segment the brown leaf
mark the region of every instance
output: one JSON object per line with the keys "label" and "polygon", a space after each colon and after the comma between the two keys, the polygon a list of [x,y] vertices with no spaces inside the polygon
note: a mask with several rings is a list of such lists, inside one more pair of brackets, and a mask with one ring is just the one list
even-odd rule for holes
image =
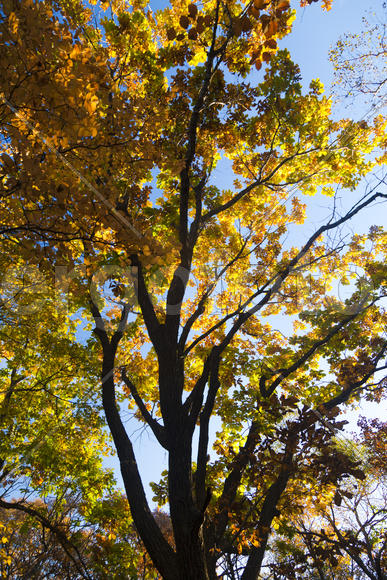
{"label": "brown leaf", "polygon": [[244,32],[248,32],[251,30],[252,26],[252,24],[248,16],[244,16],[241,21],[242,27],[242,31]]}
{"label": "brown leaf", "polygon": [[264,46],[274,49],[278,48],[277,47],[277,43],[275,39],[270,38],[269,40],[265,41]]}
{"label": "brown leaf", "polygon": [[196,28],[191,28],[188,33],[188,38],[192,40],[196,40],[198,35],[197,32]]}
{"label": "brown leaf", "polygon": [[257,19],[259,19],[260,15],[260,11],[254,7],[254,5],[253,4],[250,8],[250,12],[253,17]]}
{"label": "brown leaf", "polygon": [[180,18],[179,22],[181,27],[185,29],[187,29],[189,25],[189,20],[188,16],[182,15]]}
{"label": "brown leaf", "polygon": [[264,32],[266,37],[268,37],[272,36],[277,32],[278,28],[278,23],[276,20],[272,20],[268,23],[267,27]]}
{"label": "brown leaf", "polygon": [[276,7],[277,11],[281,12],[286,10],[290,8],[290,1],[288,0],[280,0],[280,1]]}
{"label": "brown leaf", "polygon": [[168,40],[172,40],[176,38],[176,32],[174,28],[169,28],[167,31],[167,36]]}
{"label": "brown leaf", "polygon": [[263,14],[260,18],[262,29],[268,28],[267,27],[271,19],[269,15]]}
{"label": "brown leaf", "polygon": [[254,51],[251,56],[250,63],[250,64],[254,64],[259,57],[260,55],[260,51]]}
{"label": "brown leaf", "polygon": [[233,23],[232,25],[233,33],[236,37],[239,37],[242,31],[242,24],[240,19],[236,19]]}
{"label": "brown leaf", "polygon": [[1,160],[6,168],[8,169],[12,169],[14,168],[14,164],[13,160],[8,154],[4,153],[1,156]]}
{"label": "brown leaf", "polygon": [[196,25],[196,29],[198,33],[199,34],[200,34],[204,31],[205,27],[203,22],[198,19]]}
{"label": "brown leaf", "polygon": [[198,9],[196,5],[192,3],[190,5],[189,3],[188,10],[189,16],[193,19],[195,19],[197,15],[198,11]]}
{"label": "brown leaf", "polygon": [[364,480],[366,477],[365,473],[360,469],[355,469],[351,472],[354,477],[361,480]]}

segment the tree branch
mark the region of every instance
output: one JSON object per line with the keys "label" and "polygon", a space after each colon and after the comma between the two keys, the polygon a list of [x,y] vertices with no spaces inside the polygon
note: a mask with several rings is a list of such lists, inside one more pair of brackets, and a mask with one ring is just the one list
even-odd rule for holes
{"label": "tree branch", "polygon": [[158,356],[161,352],[163,347],[164,329],[163,325],[158,320],[151,300],[148,292],[142,270],[142,266],[137,254],[133,254],[130,256],[131,264],[137,270],[134,274],[136,292],[141,311],[149,336]]}
{"label": "tree branch", "polygon": [[[189,196],[191,184],[190,173],[196,150],[197,136],[203,104],[209,89],[213,73],[213,65],[215,57],[215,46],[219,14],[219,0],[216,5],[215,17],[211,45],[208,51],[203,81],[191,115],[187,131],[188,141],[184,167],[180,173],[180,197],[179,220],[179,240],[181,244],[180,257],[180,263],[173,277],[167,294],[166,330],[173,340],[177,340],[180,318],[181,303],[183,299],[191,265],[193,250],[197,237],[202,208],[202,201],[201,196],[205,180],[204,176],[195,189],[195,195],[196,215],[188,236],[188,220]],[[169,315],[168,309],[169,304],[173,306],[173,312]]]}
{"label": "tree branch", "polygon": [[279,374],[278,378],[273,381],[269,388],[266,388],[266,380],[265,376],[261,376],[260,381],[260,391],[263,397],[269,397],[285,378],[297,370],[322,346],[326,344],[347,325],[359,315],[359,311],[349,316],[346,316],[343,320],[338,323],[327,333],[325,337],[316,342],[288,368],[281,368],[273,374]]}
{"label": "tree branch", "polygon": [[227,202],[205,213],[202,218],[203,224],[213,217],[233,206],[250,192],[260,186],[269,183],[271,178],[286,164],[293,160],[294,158],[308,154],[316,150],[315,148],[302,152],[296,153],[282,160],[266,177],[262,179],[261,175],[252,183],[240,191]]}
{"label": "tree branch", "polygon": [[[216,275],[215,279],[205,291],[199,300],[199,301],[195,310],[185,323],[179,341],[179,349],[183,351],[187,338],[192,327],[196,321],[204,312],[205,305],[207,300],[216,286],[217,282],[238,259],[242,256],[247,244],[247,240],[245,240],[237,254],[220,270],[220,272]],[[192,345],[191,344],[185,353],[192,349]],[[195,346],[195,340],[193,344]]]}
{"label": "tree branch", "polygon": [[122,379],[125,383],[129,389],[131,394],[137,405],[144,419],[151,429],[161,446],[168,450],[168,446],[165,428],[161,425],[153,418],[151,414],[147,409],[134,384],[129,378],[126,373],[125,367],[121,367],[121,375]]}
{"label": "tree branch", "polygon": [[337,396],[333,398],[329,401],[323,403],[323,407],[328,410],[347,401],[352,393],[362,388],[369,379],[374,375],[377,370],[383,370],[377,368],[378,362],[386,355],[387,351],[387,340],[378,353],[375,357],[373,363],[373,368],[360,379],[360,380],[350,384],[347,388],[343,389]]}
{"label": "tree branch", "polygon": [[258,440],[259,432],[259,424],[253,421],[250,427],[245,444],[238,452],[232,463],[231,469],[224,483],[222,493],[218,502],[219,510],[215,522],[216,537],[219,541],[225,532],[229,519],[229,509],[236,496],[244,470],[250,459],[251,455],[254,451]]}
{"label": "tree branch", "polygon": [[[318,229],[309,239],[298,253],[277,275],[275,281],[270,289],[266,291],[265,296],[254,306],[247,311],[239,314],[238,319],[236,320],[219,346],[223,350],[224,347],[228,345],[230,341],[236,333],[247,320],[269,302],[270,299],[277,293],[283,282],[307,253],[319,237],[326,232],[336,228],[348,221],[363,209],[379,198],[387,199],[387,194],[377,192],[365,201],[357,204],[344,216],[333,222],[331,220],[326,224]],[[233,314],[233,316],[244,308],[246,304],[250,302],[257,296],[263,292],[264,287],[258,290],[239,308]],[[230,318],[231,316],[223,318],[222,324]],[[212,328],[214,329],[220,325],[219,323]],[[195,343],[199,342],[196,339]],[[191,349],[192,345],[188,348]]]}
{"label": "tree branch", "polygon": [[289,479],[292,474],[292,453],[289,449],[288,443],[286,449],[280,472],[273,484],[270,487],[265,497],[261,510],[257,529],[261,531],[260,540],[260,545],[257,547],[253,547],[240,580],[256,580],[259,574],[266,549],[268,540],[270,533],[270,529],[273,519],[278,513],[276,507],[287,485]]}

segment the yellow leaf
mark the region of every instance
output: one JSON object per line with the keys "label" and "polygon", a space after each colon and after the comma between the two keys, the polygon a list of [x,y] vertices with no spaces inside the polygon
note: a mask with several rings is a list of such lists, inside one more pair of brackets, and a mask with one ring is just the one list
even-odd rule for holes
{"label": "yellow leaf", "polygon": [[99,101],[97,96],[89,92],[86,96],[85,103],[85,107],[89,114],[93,114],[95,111],[97,107]]}
{"label": "yellow leaf", "polygon": [[18,30],[19,25],[19,21],[15,13],[13,12],[11,12],[8,19],[9,21],[9,27],[12,34],[16,34]]}
{"label": "yellow leaf", "polygon": [[204,47],[198,50],[193,56],[189,62],[190,67],[191,66],[197,66],[202,63],[206,62],[207,57],[207,53]]}
{"label": "yellow leaf", "polygon": [[73,48],[71,52],[70,53],[70,59],[74,60],[78,58],[81,52],[81,48],[77,43]]}

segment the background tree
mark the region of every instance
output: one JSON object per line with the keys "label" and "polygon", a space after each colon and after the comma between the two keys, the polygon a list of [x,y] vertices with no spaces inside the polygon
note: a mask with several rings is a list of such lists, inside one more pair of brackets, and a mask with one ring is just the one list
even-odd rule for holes
{"label": "background tree", "polygon": [[[101,495],[112,483],[112,476],[101,468],[102,456],[109,452],[107,437],[102,430],[103,425],[95,382],[97,375],[96,364],[86,344],[77,343],[75,338],[78,324],[58,302],[56,293],[35,265],[26,263],[14,248],[11,254],[3,254],[1,259],[4,274],[2,280],[0,312],[0,341],[2,352],[2,366],[0,372],[1,397],[0,418],[1,439],[0,444],[0,477],[3,487],[2,497],[8,498],[15,488],[20,493],[45,493],[56,490],[82,489],[90,497]],[[3,249],[10,247],[3,243]]]}
{"label": "background tree", "polygon": [[331,486],[317,493],[307,501],[308,509],[298,516],[289,528],[290,534],[279,536],[273,542],[273,562],[267,565],[271,571],[266,578],[332,578],[336,580],[343,578],[370,578],[374,580],[384,580],[387,575],[387,538],[385,525],[387,508],[386,479],[386,424],[376,420],[367,421],[363,418],[359,423],[361,427],[361,436],[354,438],[356,442],[340,439],[337,444],[349,455],[360,459],[365,475],[362,481],[349,478],[339,491]]}
{"label": "background tree", "polygon": [[[215,0],[202,5],[177,1],[156,13],[143,1],[102,3],[95,11],[79,2],[58,3],[5,0],[1,14],[2,74],[2,243],[24,263],[43,270],[48,288],[67,308],[57,310],[60,323],[81,315],[95,325],[93,336],[75,357],[86,363],[75,367],[65,383],[99,414],[93,398],[83,397],[84,384],[74,379],[101,366],[101,400],[114,443],[134,524],[154,566],[165,580],[216,578],[226,559],[236,557],[241,579],[258,578],[273,528],[287,525],[302,488],[328,482],[337,487],[345,476],[364,477],[357,463],[332,447],[331,432],[339,406],[357,401],[366,390],[369,397],[380,397],[379,371],[385,370],[385,271],[386,235],[377,225],[366,234],[346,235],[345,226],[369,207],[386,198],[381,183],[356,197],[354,190],[364,176],[383,159],[384,121],[380,115],[369,123],[331,119],[331,102],[316,79],[303,91],[299,69],[286,50],[279,50],[277,41],[288,34],[295,15],[287,1],[223,2]],[[129,434],[120,414],[120,404],[128,405],[147,426],[168,456],[168,475],[153,487],[159,504],[167,500],[175,541],[170,540],[148,505]],[[331,196],[339,189],[348,189],[348,210],[339,211],[334,198],[332,212],[312,234],[296,236],[306,218],[302,196],[321,193]],[[338,279],[351,289],[346,301],[328,294]],[[56,339],[46,307],[41,308],[42,328]],[[216,416],[219,426],[211,459],[211,420]],[[291,321],[279,331],[275,317]],[[217,180],[217,167],[225,174],[226,186]]]}
{"label": "background tree", "polygon": [[[89,558],[90,546],[90,531],[85,535],[84,530],[96,505],[112,488],[114,480],[111,471],[102,468],[102,459],[111,451],[101,415],[101,407],[95,387],[98,375],[95,362],[87,346],[76,342],[77,323],[59,302],[55,291],[35,265],[23,261],[23,250],[16,247],[1,256],[3,276],[0,294],[0,340],[2,359],[0,374],[0,502],[3,544],[2,559],[2,575],[7,578],[42,578],[46,577],[91,578]],[[10,249],[4,240],[1,247]]]}
{"label": "background tree", "polygon": [[[53,500],[35,500],[28,502],[13,501],[10,506],[1,500],[0,504],[2,545],[0,561],[0,570],[3,578],[29,578],[33,579],[50,578],[86,579],[105,578],[129,578],[136,580],[160,578],[137,535],[130,515],[126,498],[118,493],[112,493],[91,508],[81,496],[71,495]],[[162,512],[155,512],[155,517],[166,534],[170,529],[168,516]]]}
{"label": "background tree", "polygon": [[387,6],[386,2],[380,2],[363,20],[363,30],[360,34],[348,33],[340,39],[335,47],[331,52],[331,58],[335,68],[335,88],[340,97],[346,98],[350,97],[352,102],[357,96],[376,107],[386,99],[386,82],[384,64],[387,55],[386,38],[386,24]]}

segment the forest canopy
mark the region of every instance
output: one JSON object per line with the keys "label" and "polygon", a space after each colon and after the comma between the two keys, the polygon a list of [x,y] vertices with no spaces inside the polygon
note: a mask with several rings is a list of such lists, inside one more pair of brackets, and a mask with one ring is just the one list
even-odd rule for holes
{"label": "forest canopy", "polygon": [[[298,8],[287,0],[174,0],[162,6],[142,0],[2,0],[0,11],[0,234],[2,275],[0,293],[0,539],[0,568],[3,578],[160,578],[171,580],[333,578],[386,579],[385,492],[386,424],[363,420],[356,451],[342,436],[345,412],[363,401],[382,402],[386,385],[386,234],[380,219],[387,197],[383,172],[386,121],[379,97],[385,81],[377,77],[376,107],[358,120],[340,117],[317,74],[307,87],[286,45]],[[152,482],[154,505],[150,504],[136,458],[129,416],[148,432],[167,459],[167,469]],[[348,36],[333,54],[343,87],[354,79],[340,46],[351,54],[355,37]],[[114,454],[125,486],[121,493],[103,459]],[[362,73],[361,89],[353,82],[347,90],[367,92],[374,85],[371,66]],[[300,7],[306,10],[331,10],[331,1],[301,0]],[[371,38],[379,50],[367,53],[367,63],[385,54],[384,35]],[[357,231],[371,208],[377,223]],[[356,47],[365,47],[370,37],[367,31]]]}

